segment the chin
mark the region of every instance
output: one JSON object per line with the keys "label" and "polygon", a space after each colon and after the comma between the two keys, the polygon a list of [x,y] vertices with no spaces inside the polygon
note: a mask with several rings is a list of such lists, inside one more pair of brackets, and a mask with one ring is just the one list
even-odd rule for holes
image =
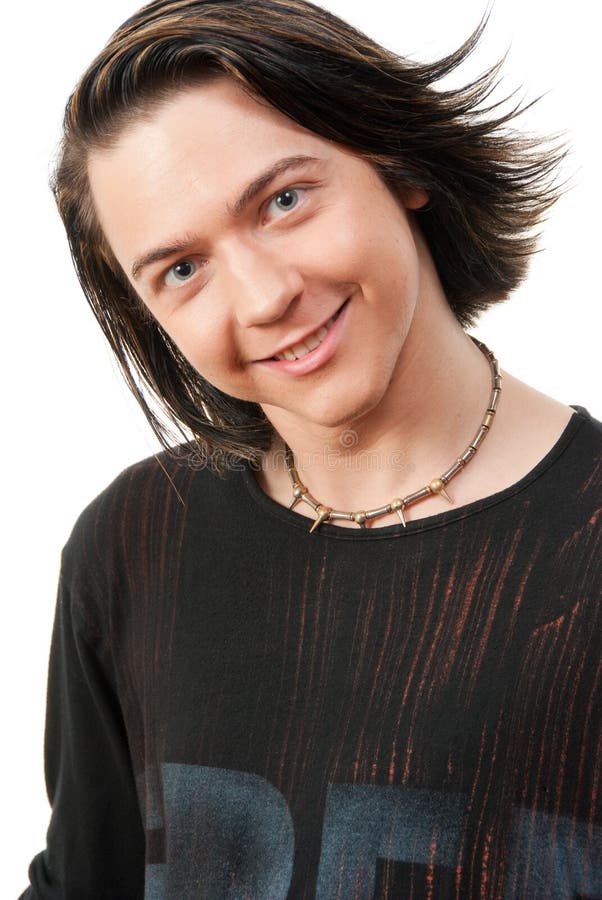
{"label": "chin", "polygon": [[345,427],[350,427],[364,416],[376,409],[382,400],[386,392],[386,383],[378,386],[372,386],[371,390],[365,384],[362,390],[355,386],[342,392],[341,396],[331,396],[327,399],[319,400],[309,409],[296,411],[298,415],[319,426],[335,429]]}

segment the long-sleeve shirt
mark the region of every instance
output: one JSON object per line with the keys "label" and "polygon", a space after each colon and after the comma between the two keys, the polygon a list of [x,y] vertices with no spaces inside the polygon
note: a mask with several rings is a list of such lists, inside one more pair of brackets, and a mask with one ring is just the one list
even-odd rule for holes
{"label": "long-sleeve shirt", "polygon": [[602,862],[600,650],[602,426],[579,407],[558,441],[541,462],[515,485],[474,503],[408,523],[360,530],[325,525],[310,535],[307,518],[264,495],[247,463],[223,478],[160,454],[127,468],[80,515],[63,553],[49,671],[45,752],[47,787],[52,810],[46,849],[32,861],[26,900],[286,900],[391,900],[395,898],[528,898],[534,900],[602,897]]}

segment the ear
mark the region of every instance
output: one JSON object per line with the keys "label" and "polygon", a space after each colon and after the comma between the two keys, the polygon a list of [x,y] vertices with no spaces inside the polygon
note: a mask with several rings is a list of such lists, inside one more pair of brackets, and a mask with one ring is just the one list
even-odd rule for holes
{"label": "ear", "polygon": [[430,198],[427,192],[421,188],[411,187],[403,187],[400,192],[402,202],[405,208],[409,210],[417,210],[422,208],[428,204]]}

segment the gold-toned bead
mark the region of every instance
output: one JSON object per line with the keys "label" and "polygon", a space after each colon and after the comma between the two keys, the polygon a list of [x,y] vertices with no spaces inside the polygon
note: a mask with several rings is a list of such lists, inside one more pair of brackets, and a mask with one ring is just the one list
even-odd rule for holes
{"label": "gold-toned bead", "polygon": [[332,511],[332,509],[323,505],[319,505],[316,509],[317,515],[316,519],[310,528],[310,533],[317,529],[320,525],[328,519]]}
{"label": "gold-toned bead", "polygon": [[436,478],[431,481],[429,485],[429,489],[431,493],[435,493],[439,494],[445,498],[449,503],[453,502],[451,498],[447,492],[445,488],[445,484],[441,478]]}
{"label": "gold-toned bead", "polygon": [[404,501],[400,498],[395,498],[390,502],[389,507],[392,512],[396,512],[403,526],[406,527],[406,522],[403,511],[404,507]]}
{"label": "gold-toned bead", "polygon": [[361,527],[366,527],[366,515],[365,511],[358,511],[353,514],[353,520]]}
{"label": "gold-toned bead", "polygon": [[293,490],[293,497],[289,505],[289,510],[293,510],[297,504],[301,501],[302,497],[307,493],[307,488],[301,483],[297,481],[294,481],[292,486]]}

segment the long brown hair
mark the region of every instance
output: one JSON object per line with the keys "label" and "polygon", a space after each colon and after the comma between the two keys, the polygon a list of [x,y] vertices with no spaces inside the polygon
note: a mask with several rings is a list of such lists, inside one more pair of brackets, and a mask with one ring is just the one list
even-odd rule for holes
{"label": "long brown hair", "polygon": [[172,446],[185,438],[187,459],[210,464],[222,472],[233,457],[254,460],[269,446],[273,429],[258,405],[223,394],[198,374],[140,301],[113,256],[96,219],[87,180],[87,156],[92,150],[109,148],[127,124],[166,101],[176,90],[226,75],[313,133],[356,149],[377,171],[392,191],[406,185],[423,188],[431,200],[416,214],[437,268],[448,301],[461,325],[471,325],[482,310],[504,299],[522,281],[537,240],[534,230],[559,194],[556,172],[564,153],[560,143],[523,136],[508,128],[522,108],[487,102],[496,85],[501,61],[463,88],[441,90],[437,83],[461,64],[476,46],[485,25],[484,21],[459,49],[437,62],[422,64],[396,56],[329,12],[304,0],[155,0],[122,24],[82,77],[67,104],[62,145],[52,185],[81,285],[126,378],[162,445],[180,458],[184,450]]}

